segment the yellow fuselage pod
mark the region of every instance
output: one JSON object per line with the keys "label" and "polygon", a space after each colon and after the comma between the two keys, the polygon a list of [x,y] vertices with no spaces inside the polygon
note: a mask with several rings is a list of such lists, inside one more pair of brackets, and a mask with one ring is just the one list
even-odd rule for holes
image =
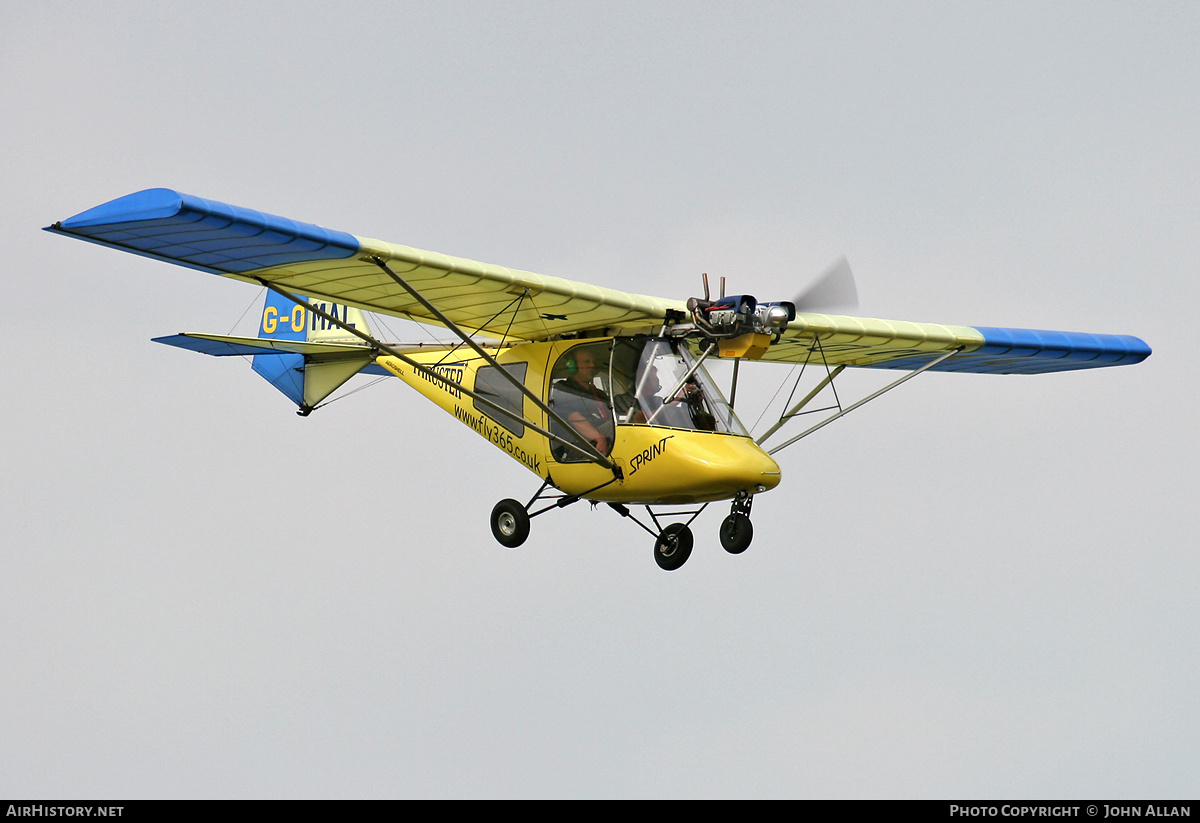
{"label": "yellow fuselage pod", "polygon": [[[642,425],[618,425],[610,457],[621,470],[622,479],[586,495],[589,499],[639,504],[681,504],[728,499],[743,491],[753,494],[774,488],[781,479],[779,466],[748,437],[731,434]],[[580,494],[612,479],[611,472],[593,463],[554,464],[553,475],[556,486],[571,494]]]}
{"label": "yellow fuselage pod", "polygon": [[[380,356],[377,362],[543,479],[565,493],[602,501],[648,504],[678,504],[730,499],[740,492],[756,493],[774,488],[781,479],[779,467],[752,439],[743,435],[638,424],[618,424],[609,457],[621,474],[615,479],[613,471],[591,462],[559,462],[552,453],[550,439],[513,417],[506,417],[455,387],[417,371],[393,356]],[[449,355],[444,351],[416,352],[406,356],[458,384],[522,415],[547,431],[553,428],[544,412],[517,392],[493,367],[464,347]],[[551,390],[551,369],[562,353],[580,344],[580,339],[522,344],[488,351],[534,394],[545,401]],[[612,337],[585,341],[594,345],[608,345]]]}

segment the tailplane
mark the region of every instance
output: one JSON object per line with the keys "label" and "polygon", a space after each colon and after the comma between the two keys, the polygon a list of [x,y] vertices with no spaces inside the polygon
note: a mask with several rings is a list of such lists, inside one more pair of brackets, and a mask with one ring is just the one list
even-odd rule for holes
{"label": "tailplane", "polygon": [[258,338],[187,333],[158,338],[153,341],[215,356],[252,356],[252,369],[297,405],[297,413],[305,417],[320,403],[353,376],[365,370],[378,368],[373,365],[376,354],[371,346],[344,328],[310,310],[310,306],[338,319],[344,325],[371,335],[365,315],[359,309],[326,301],[307,298],[302,306],[273,291],[268,291],[260,320]]}

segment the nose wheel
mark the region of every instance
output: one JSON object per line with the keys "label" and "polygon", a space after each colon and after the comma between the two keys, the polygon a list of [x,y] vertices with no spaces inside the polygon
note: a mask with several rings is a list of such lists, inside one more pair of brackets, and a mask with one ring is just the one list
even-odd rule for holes
{"label": "nose wheel", "polygon": [[725,518],[721,525],[719,532],[720,541],[724,549],[731,554],[740,554],[748,548],[753,538],[753,529],[749,514],[753,498],[748,494],[740,493],[733,502],[730,515]]}
{"label": "nose wheel", "polygon": [[753,538],[753,529],[751,521],[745,514],[733,513],[726,517],[720,528],[720,541],[724,549],[731,554],[740,554],[748,548]]}

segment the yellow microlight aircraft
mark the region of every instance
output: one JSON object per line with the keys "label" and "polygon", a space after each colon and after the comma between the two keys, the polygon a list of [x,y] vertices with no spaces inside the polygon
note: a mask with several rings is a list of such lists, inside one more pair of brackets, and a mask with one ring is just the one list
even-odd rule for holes
{"label": "yellow microlight aircraft", "polygon": [[[771,455],[924,370],[1025,374],[1138,363],[1151,354],[1148,346],[1136,337],[911,323],[801,312],[791,302],[759,302],[749,296],[709,295],[684,301],[655,298],[461,259],[342,233],[164,189],[152,189],[113,200],[55,224],[46,230],[259,285],[268,290],[257,338],[188,333],[157,341],[212,355],[253,355],[253,368],[308,413],[360,371],[397,376],[540,477],[542,486],[527,504],[505,498],[490,515],[493,534],[502,545],[515,548],[528,538],[531,518],[578,501],[603,502],[653,535],[657,565],[669,571],[681,567],[693,550],[691,524],[711,501],[733,501],[718,533],[724,549],[736,555],[749,547],[753,533],[749,516],[754,496],[780,484],[781,470]],[[743,359],[814,366],[820,382],[756,441],[748,434],[702,364],[709,358],[733,358],[733,399]],[[848,367],[903,370],[905,376],[828,417],[768,451],[762,445]],[[363,309],[447,328],[458,339],[442,344],[386,344],[372,334]],[[650,524],[633,515],[630,505],[644,506]],[[664,527],[659,517],[687,517]]]}

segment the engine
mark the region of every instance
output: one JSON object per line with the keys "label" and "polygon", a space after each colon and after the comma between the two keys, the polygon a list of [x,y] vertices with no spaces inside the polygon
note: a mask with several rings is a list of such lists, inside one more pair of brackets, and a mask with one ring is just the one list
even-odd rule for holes
{"label": "engine", "polygon": [[778,340],[789,321],[795,319],[796,311],[793,303],[784,301],[760,303],[751,295],[722,296],[716,300],[690,298],[687,303],[694,325],[708,337],[714,339],[732,338],[745,334],[770,334],[773,342]]}

